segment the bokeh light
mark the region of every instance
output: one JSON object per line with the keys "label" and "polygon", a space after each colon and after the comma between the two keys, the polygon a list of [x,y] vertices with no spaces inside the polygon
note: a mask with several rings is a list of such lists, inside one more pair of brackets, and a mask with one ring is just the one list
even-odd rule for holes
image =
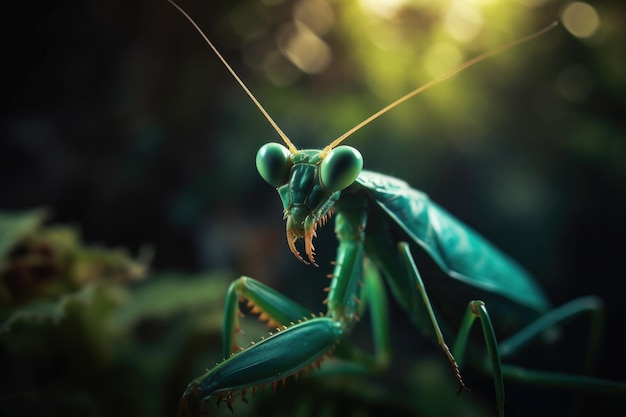
{"label": "bokeh light", "polygon": [[374,14],[382,18],[392,18],[396,13],[399,10],[403,7],[411,1],[405,0],[360,0],[360,4],[365,12]]}
{"label": "bokeh light", "polygon": [[335,21],[334,10],[327,0],[299,0],[294,6],[294,10],[293,14],[295,20],[300,22],[308,27],[308,28],[319,36],[322,36],[326,34],[333,28]]}
{"label": "bokeh light", "polygon": [[594,7],[587,3],[577,1],[569,4],[565,7],[561,15],[562,22],[566,29],[573,35],[580,38],[587,38],[593,36],[599,27],[600,23],[599,16]]}
{"label": "bokeh light", "polygon": [[454,1],[451,5],[446,13],[444,27],[449,34],[458,41],[466,43],[471,41],[479,32],[483,28],[484,21],[479,11],[469,3],[461,1]]}
{"label": "bokeh light", "polygon": [[560,93],[569,100],[573,102],[582,102],[590,96],[593,87],[591,75],[590,75],[588,70],[579,65],[573,65],[563,69],[557,79],[557,87]]}
{"label": "bokeh light", "polygon": [[328,45],[318,36],[305,25],[297,21],[292,23],[288,23],[283,26],[277,35],[277,42],[283,54],[295,65],[301,70],[308,74],[316,74],[324,71],[330,63],[332,57]]}

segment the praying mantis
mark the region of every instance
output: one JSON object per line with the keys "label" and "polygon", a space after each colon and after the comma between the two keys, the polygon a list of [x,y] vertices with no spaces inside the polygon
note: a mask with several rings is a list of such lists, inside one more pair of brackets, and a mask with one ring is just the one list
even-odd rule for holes
{"label": "praying mantis", "polygon": [[[275,122],[190,16],[172,0],[168,0],[191,23],[280,136],[284,144],[270,143],[261,146],[256,156],[257,169],[262,178],[276,189],[282,202],[288,248],[301,263],[317,266],[313,241],[317,231],[333,215],[338,247],[323,314],[315,314],[295,301],[250,277],[243,276],[233,282],[226,295],[222,347],[224,360],[189,383],[179,402],[179,417],[194,413],[208,400],[226,401],[230,409],[235,399],[253,395],[258,387],[278,384],[319,367],[327,355],[353,362],[347,368],[363,371],[384,369],[390,363],[391,353],[385,285],[419,331],[437,345],[447,359],[460,391],[468,390],[461,373],[467,351],[477,349],[484,359],[477,364],[493,377],[497,411],[500,417],[505,415],[504,379],[626,396],[626,383],[583,376],[519,368],[505,360],[550,330],[581,315],[591,317],[588,357],[597,355],[603,311],[602,301],[592,296],[579,298],[558,307],[552,307],[540,287],[523,268],[477,233],[452,216],[421,192],[412,188],[404,181],[385,175],[363,170],[363,159],[359,151],[341,142],[378,117],[430,87],[491,56],[542,35],[553,28],[553,24],[533,34],[482,54],[400,98],[360,123],[322,149],[298,149]],[[239,327],[239,304],[242,299],[273,329],[268,336],[244,349],[238,347],[236,337]],[[371,316],[375,350],[374,355],[366,355],[348,342],[348,337],[367,308]],[[421,276],[419,264],[425,260],[434,263],[442,273],[437,277]],[[469,333],[477,319],[482,329],[482,341],[470,340]],[[304,257],[295,244],[300,240],[304,240]],[[448,337],[456,337],[452,348],[448,347]]]}

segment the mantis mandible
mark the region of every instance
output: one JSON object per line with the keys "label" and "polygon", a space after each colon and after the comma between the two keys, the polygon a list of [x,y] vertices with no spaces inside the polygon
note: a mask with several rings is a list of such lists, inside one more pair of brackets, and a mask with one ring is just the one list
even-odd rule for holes
{"label": "mantis mandible", "polygon": [[[519,368],[502,361],[549,330],[582,314],[592,317],[589,357],[596,354],[603,309],[601,301],[595,297],[583,297],[553,309],[538,285],[523,268],[479,235],[404,181],[378,173],[363,170],[363,157],[355,148],[341,144],[347,137],[383,114],[428,88],[489,57],[540,36],[554,27],[555,23],[533,34],[482,54],[400,98],[357,125],[322,149],[298,149],[274,121],[190,16],[172,0],[167,0],[186,17],[277,132],[285,144],[269,143],[262,146],[255,157],[260,176],[278,191],[283,204],[288,248],[300,262],[316,266],[313,239],[318,229],[334,214],[336,236],[338,240],[337,256],[326,298],[327,313],[317,315],[285,296],[250,277],[242,276],[231,284],[226,296],[223,344],[224,360],[189,384],[180,401],[179,416],[185,415],[214,396],[218,403],[225,399],[229,408],[237,397],[244,399],[250,390],[253,395],[258,386],[275,385],[320,366],[324,356],[331,354],[342,359],[361,358],[354,366],[363,370],[384,368],[390,360],[389,326],[382,273],[392,294],[420,332],[437,344],[447,359],[460,390],[467,389],[460,372],[469,344],[469,331],[478,318],[482,328],[485,357],[481,367],[493,376],[498,414],[504,416],[504,379],[621,395],[626,395],[626,383],[588,377]],[[246,299],[250,307],[276,331],[245,349],[238,347],[235,338],[238,328],[239,302]],[[369,308],[372,317],[375,351],[373,356],[366,357],[346,340],[365,308]],[[443,277],[422,279],[416,259],[428,259],[440,269]],[[451,350],[443,336],[456,334],[456,340]],[[304,240],[304,258],[296,246],[297,240]],[[450,295],[430,298],[428,291]],[[490,312],[505,319],[492,321]],[[496,332],[506,337],[497,341]]]}

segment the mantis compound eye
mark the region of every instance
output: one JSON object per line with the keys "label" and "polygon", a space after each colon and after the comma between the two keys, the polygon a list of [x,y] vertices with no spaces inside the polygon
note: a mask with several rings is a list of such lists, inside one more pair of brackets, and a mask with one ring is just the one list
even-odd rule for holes
{"label": "mantis compound eye", "polygon": [[352,147],[343,145],[345,146],[339,146],[329,151],[320,164],[320,177],[322,184],[326,190],[333,192],[341,190],[352,184],[360,174],[363,167],[363,159],[359,151]]}
{"label": "mantis compound eye", "polygon": [[283,145],[276,143],[267,143],[260,148],[256,156],[256,166],[259,173],[266,182],[275,187],[279,187],[287,182],[291,165],[290,156],[290,151]]}

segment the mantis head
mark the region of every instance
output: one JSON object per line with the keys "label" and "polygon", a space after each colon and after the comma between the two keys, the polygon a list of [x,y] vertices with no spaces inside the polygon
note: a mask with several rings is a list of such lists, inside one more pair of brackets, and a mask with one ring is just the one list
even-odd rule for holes
{"label": "mantis head", "polygon": [[305,252],[309,262],[315,265],[313,240],[318,226],[324,225],[333,212],[335,203],[339,198],[341,191],[351,185],[359,175],[363,166],[363,160],[359,151],[350,146],[327,147],[323,150],[297,150],[289,141],[290,149],[278,143],[269,143],[262,146],[256,156],[256,166],[262,178],[277,189],[283,204],[287,239],[291,252],[301,261],[307,263],[296,248],[295,242],[300,239],[304,239]]}

